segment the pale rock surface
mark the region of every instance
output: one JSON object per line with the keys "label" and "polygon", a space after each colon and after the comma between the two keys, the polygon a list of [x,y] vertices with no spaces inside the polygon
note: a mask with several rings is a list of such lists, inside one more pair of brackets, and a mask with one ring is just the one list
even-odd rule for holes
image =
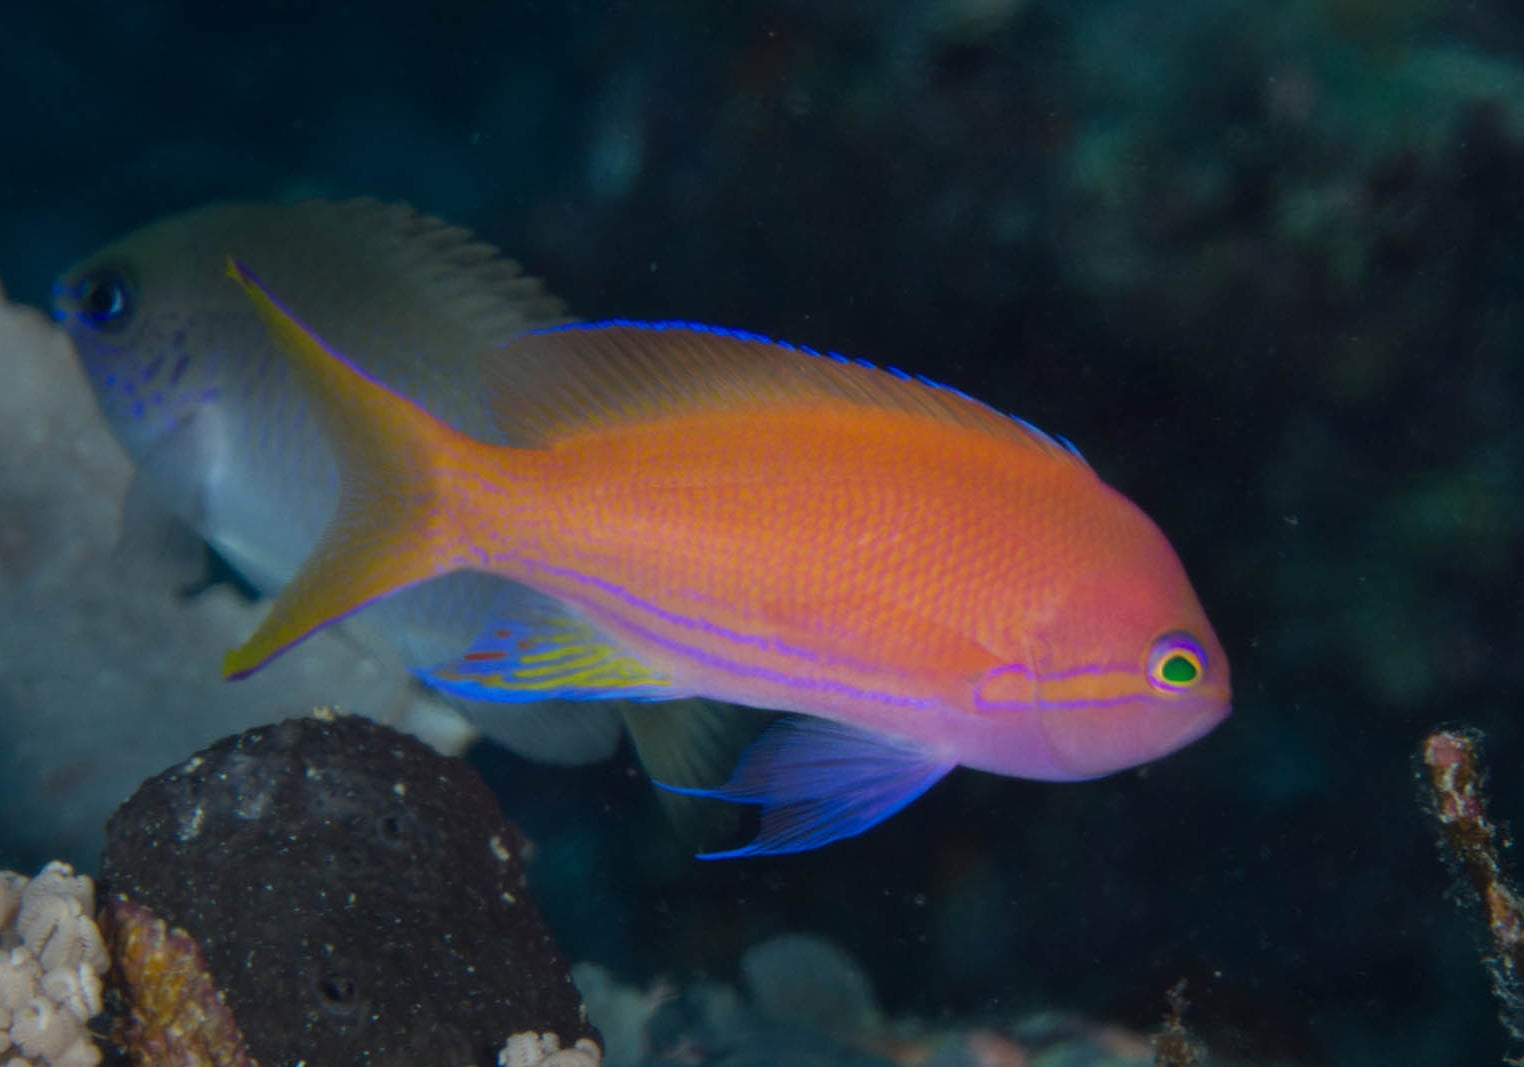
{"label": "pale rock surface", "polygon": [[133,470],[100,416],[66,338],[37,310],[7,304],[0,293],[0,766],[0,866],[30,866],[54,855],[93,870],[106,816],[138,783],[224,735],[331,704],[406,728],[416,713],[417,692],[399,663],[384,661],[340,634],[320,634],[249,681],[229,685],[218,677],[222,654],[250,633],[262,611],[223,586],[191,598],[182,595],[200,564],[194,555],[167,553],[155,537],[120,537],[121,515]]}

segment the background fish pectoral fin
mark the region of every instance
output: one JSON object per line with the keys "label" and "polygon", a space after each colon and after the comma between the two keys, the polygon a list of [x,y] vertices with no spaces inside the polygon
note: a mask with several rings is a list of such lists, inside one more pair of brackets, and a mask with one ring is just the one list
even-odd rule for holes
{"label": "background fish pectoral fin", "polygon": [[727,783],[714,789],[690,789],[656,783],[674,793],[761,805],[761,826],[755,839],[738,849],[702,854],[701,858],[720,858],[804,851],[859,834],[899,811],[926,791],[956,765],[941,755],[929,753],[912,743],[827,720],[803,716],[785,716],[774,723],[748,748]]}
{"label": "background fish pectoral fin", "polygon": [[206,472],[218,462],[222,439],[214,412],[202,411],[189,416],[158,438],[136,458],[136,468],[123,500],[115,556],[122,561],[147,559],[174,569],[177,585],[191,585],[204,563],[201,533],[207,524]]}
{"label": "background fish pectoral fin", "polygon": [[140,513],[151,515],[160,510],[167,510],[194,528],[204,528],[207,521],[206,487],[208,479],[225,458],[226,433],[215,407],[206,406],[191,413],[157,437],[135,457],[135,472],[124,506],[124,525]]}

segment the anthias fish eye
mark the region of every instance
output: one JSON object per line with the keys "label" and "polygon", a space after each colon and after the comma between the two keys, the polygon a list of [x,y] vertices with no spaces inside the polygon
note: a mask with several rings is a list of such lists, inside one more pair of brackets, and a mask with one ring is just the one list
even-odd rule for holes
{"label": "anthias fish eye", "polygon": [[1147,677],[1153,687],[1165,692],[1177,692],[1192,688],[1205,673],[1205,655],[1198,642],[1184,632],[1174,632],[1160,637],[1152,644],[1146,666]]}
{"label": "anthias fish eye", "polygon": [[82,317],[93,326],[103,329],[119,329],[126,325],[132,311],[131,291],[127,281],[119,271],[105,267],[85,277],[77,285],[75,293]]}

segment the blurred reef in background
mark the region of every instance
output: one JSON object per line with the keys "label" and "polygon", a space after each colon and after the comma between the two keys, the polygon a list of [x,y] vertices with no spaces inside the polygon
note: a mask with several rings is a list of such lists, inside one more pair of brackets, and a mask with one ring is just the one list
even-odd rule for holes
{"label": "blurred reef in background", "polygon": [[[529,877],[564,953],[648,989],[659,975],[737,982],[743,952],[780,934],[819,933],[851,952],[893,1016],[1009,1019],[1052,1005],[1141,1026],[1159,1019],[1163,990],[1188,977],[1192,1024],[1223,1062],[1312,1064],[1496,1062],[1503,1048],[1471,924],[1443,898],[1451,883],[1416,798],[1412,752],[1433,722],[1461,718],[1488,734],[1497,818],[1524,817],[1520,579],[1524,537],[1524,10],[1506,0],[965,0],[354,5],[27,5],[9,13],[0,50],[7,166],[0,168],[0,276],[11,299],[42,306],[58,270],[129,228],[212,199],[368,195],[410,202],[497,242],[583,315],[715,321],[896,365],[960,387],[1076,442],[1103,476],[1143,506],[1173,540],[1234,663],[1235,715],[1208,739],[1166,762],[1100,782],[1056,787],[960,772],[886,827],[817,853],[749,863],[692,864],[629,757],[576,771],[530,765],[484,745],[471,758],[537,848]],[[0,717],[57,715],[60,742],[109,763],[114,749],[89,740],[171,728],[205,702],[143,683],[154,642],[92,625],[186,588],[136,571],[110,581],[110,529],[47,526],[67,499],[92,507],[67,433],[0,460]],[[41,837],[47,794],[0,814],[0,866],[33,872],[55,854],[89,869],[88,826]],[[77,641],[31,649],[28,611],[76,620]],[[62,532],[94,545],[83,587],[53,554]],[[252,611],[219,586],[194,611]],[[16,384],[0,402],[21,418],[36,408]]]}

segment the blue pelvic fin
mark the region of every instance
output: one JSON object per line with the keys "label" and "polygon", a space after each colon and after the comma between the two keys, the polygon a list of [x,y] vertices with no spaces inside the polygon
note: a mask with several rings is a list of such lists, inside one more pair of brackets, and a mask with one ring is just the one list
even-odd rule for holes
{"label": "blue pelvic fin", "polygon": [[701,854],[699,858],[712,859],[800,852],[864,832],[909,804],[951,770],[955,763],[929,754],[907,742],[819,718],[789,715],[773,723],[745,752],[726,784],[712,789],[693,789],[655,783],[674,793],[762,806],[760,831],[750,843],[736,849]]}
{"label": "blue pelvic fin", "polygon": [[671,700],[691,695],[623,650],[587,622],[572,614],[551,608],[526,617],[503,619],[488,627],[464,655],[450,663],[416,672],[420,679],[432,687],[473,700],[516,703],[551,699],[594,700],[612,699]]}

